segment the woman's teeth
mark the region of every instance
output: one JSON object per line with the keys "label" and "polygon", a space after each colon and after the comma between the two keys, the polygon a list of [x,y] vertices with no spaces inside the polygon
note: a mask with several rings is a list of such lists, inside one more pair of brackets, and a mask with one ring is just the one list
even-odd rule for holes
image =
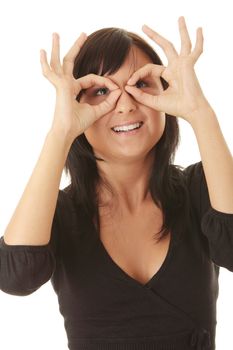
{"label": "woman's teeth", "polygon": [[137,123],[125,126],[121,126],[112,128],[113,131],[118,132],[125,132],[140,128],[142,126],[143,122],[139,122]]}

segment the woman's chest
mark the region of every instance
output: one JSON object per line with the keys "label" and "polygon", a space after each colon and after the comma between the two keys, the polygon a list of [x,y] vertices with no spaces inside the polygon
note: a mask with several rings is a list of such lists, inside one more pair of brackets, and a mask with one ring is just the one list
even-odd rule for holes
{"label": "woman's chest", "polygon": [[163,239],[159,242],[156,241],[156,233],[160,231],[162,223],[162,212],[151,210],[135,217],[129,216],[124,216],[107,219],[103,217],[100,217],[100,239],[106,251],[115,264],[119,266],[125,273],[140,283],[145,284],[156,274],[161,267],[167,255],[171,237],[170,233]]}

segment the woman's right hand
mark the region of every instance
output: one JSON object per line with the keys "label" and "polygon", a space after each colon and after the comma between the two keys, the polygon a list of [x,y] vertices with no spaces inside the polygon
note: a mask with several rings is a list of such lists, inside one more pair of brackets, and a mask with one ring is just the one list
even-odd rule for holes
{"label": "woman's right hand", "polygon": [[[101,117],[113,109],[117,100],[120,95],[120,89],[109,79],[105,77],[93,74],[89,74],[83,77],[76,79],[74,78],[73,73],[74,61],[87,37],[85,33],[82,33],[65,56],[63,60],[63,66],[60,62],[60,53],[59,36],[57,33],[53,33],[53,39],[50,65],[48,64],[45,50],[41,50],[40,59],[43,75],[53,84],[56,89],[56,102],[53,122],[51,129],[62,133],[63,136],[70,138],[72,143],[74,139],[81,134],[92,124]],[[97,105],[91,105],[87,103],[80,103],[75,99],[82,89],[86,89],[94,85],[106,86],[111,92],[105,100]]]}

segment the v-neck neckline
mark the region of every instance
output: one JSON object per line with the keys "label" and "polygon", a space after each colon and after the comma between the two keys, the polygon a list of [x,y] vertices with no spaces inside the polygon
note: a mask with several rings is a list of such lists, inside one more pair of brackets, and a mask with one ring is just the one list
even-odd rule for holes
{"label": "v-neck neckline", "polygon": [[176,231],[171,232],[171,235],[167,253],[165,258],[162,264],[159,269],[146,283],[142,283],[131,276],[120,267],[112,258],[106,249],[103,243],[100,238],[97,230],[96,229],[94,223],[93,225],[94,229],[97,236],[97,238],[100,248],[103,252],[115,270],[117,270],[123,276],[125,280],[133,283],[141,287],[142,288],[150,288],[150,285],[159,278],[159,277],[166,268],[170,259],[173,248],[174,242],[174,232]]}

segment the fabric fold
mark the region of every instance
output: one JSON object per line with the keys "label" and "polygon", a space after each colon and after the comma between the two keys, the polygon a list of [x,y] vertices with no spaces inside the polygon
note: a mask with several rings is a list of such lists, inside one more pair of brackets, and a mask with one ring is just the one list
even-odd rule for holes
{"label": "fabric fold", "polygon": [[55,269],[55,258],[49,244],[41,246],[10,245],[5,244],[4,237],[1,237],[0,242],[0,289],[9,294],[22,296],[31,294],[50,279]]}
{"label": "fabric fold", "polygon": [[213,261],[216,265],[227,268],[228,270],[233,271],[233,214],[221,212],[211,207],[210,207],[208,211],[204,214],[201,222],[201,226],[203,234],[207,237],[209,244],[210,250],[210,254]]}
{"label": "fabric fold", "polygon": [[206,350],[210,348],[211,346],[211,339],[209,331],[203,328],[199,329],[195,329],[192,334],[190,342],[191,347],[196,350]]}

